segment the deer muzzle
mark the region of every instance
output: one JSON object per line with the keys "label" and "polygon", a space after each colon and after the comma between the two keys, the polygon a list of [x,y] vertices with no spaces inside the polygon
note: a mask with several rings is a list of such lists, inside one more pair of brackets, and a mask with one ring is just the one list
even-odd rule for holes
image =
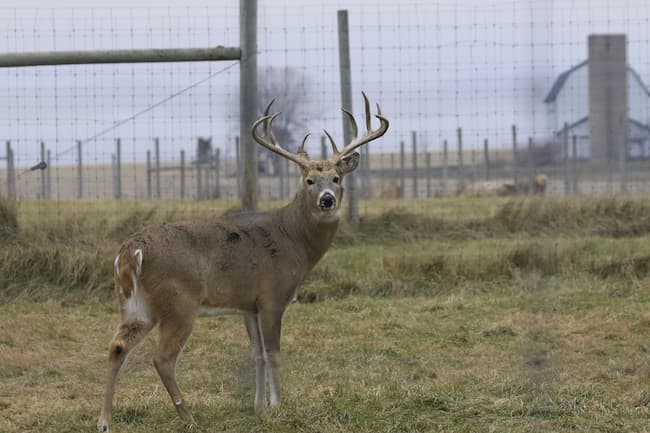
{"label": "deer muzzle", "polygon": [[336,197],[329,191],[325,191],[319,195],[319,207],[323,210],[329,210],[335,208],[336,204]]}

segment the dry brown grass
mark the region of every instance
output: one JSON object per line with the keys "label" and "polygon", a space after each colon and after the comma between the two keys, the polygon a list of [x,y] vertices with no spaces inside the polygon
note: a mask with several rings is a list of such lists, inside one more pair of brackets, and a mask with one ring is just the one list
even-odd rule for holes
{"label": "dry brown grass", "polygon": [[[196,431],[253,432],[480,432],[647,431],[650,408],[648,353],[650,332],[650,226],[646,217],[650,205],[645,197],[562,200],[491,200],[445,199],[424,204],[430,216],[398,209],[385,212],[375,207],[359,229],[343,226],[338,241],[300,289],[301,303],[291,306],[284,322],[282,373],[287,398],[282,408],[260,419],[253,415],[252,367],[241,317],[201,318],[179,364],[179,380],[197,419]],[[100,409],[107,345],[118,319],[111,288],[111,259],[123,235],[145,224],[188,217],[188,213],[171,203],[161,207],[145,201],[112,208],[97,202],[93,212],[62,205],[52,214],[24,213],[32,204],[18,204],[16,232],[0,246],[0,432],[62,432],[92,431]],[[150,363],[156,332],[131,357],[117,387],[114,432],[180,431],[181,425]],[[206,215],[229,210],[230,201],[199,204],[190,215]]]}
{"label": "dry brown grass", "polygon": [[[624,295],[606,290],[583,290],[574,286],[514,296],[510,294],[456,295],[383,300],[360,297],[290,307],[286,317],[283,336],[285,401],[282,408],[258,419],[252,412],[253,391],[252,373],[244,327],[238,317],[201,318],[179,364],[179,380],[197,420],[196,431],[355,432],[396,431],[512,432],[609,431],[646,431],[650,408],[646,384],[650,376],[647,359],[650,322],[647,284]],[[59,303],[0,305],[0,430],[8,432],[47,432],[93,431],[100,407],[106,358],[105,347],[117,318],[112,304],[63,306]],[[113,429],[126,432],[179,431],[182,426],[150,362],[156,336],[147,339],[131,357],[118,384]]]}

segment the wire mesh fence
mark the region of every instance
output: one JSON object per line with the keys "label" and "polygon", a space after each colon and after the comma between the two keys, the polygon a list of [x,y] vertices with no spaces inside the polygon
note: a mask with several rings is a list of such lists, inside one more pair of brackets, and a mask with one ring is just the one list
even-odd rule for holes
{"label": "wire mesh fence", "polygon": [[[294,151],[304,132],[315,132],[306,148],[313,158],[330,152],[319,132],[324,126],[336,137],[342,137],[336,10],[343,6],[349,10],[354,106],[357,116],[362,115],[361,89],[381,105],[392,126],[384,138],[363,148],[358,181],[361,199],[378,201],[372,209],[405,206],[417,212],[425,199],[462,194],[466,195],[646,193],[650,190],[650,49],[650,6],[641,0],[618,2],[470,2],[402,5],[398,3],[286,6],[261,5],[258,14],[259,112],[270,98],[278,97],[274,106],[283,113],[274,126],[282,145]],[[65,202],[79,200],[79,208],[91,201],[129,202],[147,200],[184,201],[183,209],[190,213],[198,200],[225,200],[236,205],[241,193],[238,62],[179,63],[59,66],[1,69],[0,114],[5,145],[0,151],[0,192],[21,201]],[[52,50],[237,46],[239,33],[237,5],[227,3],[212,7],[147,8],[0,9],[4,30],[0,36],[0,52],[21,52]],[[260,148],[258,154],[260,200],[281,202],[291,198],[300,178],[297,169]]]}

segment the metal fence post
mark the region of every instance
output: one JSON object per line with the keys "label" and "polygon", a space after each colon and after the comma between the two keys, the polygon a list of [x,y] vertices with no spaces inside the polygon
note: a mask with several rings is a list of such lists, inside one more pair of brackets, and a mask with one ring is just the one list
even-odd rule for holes
{"label": "metal fence post", "polygon": [[46,164],[47,162],[46,179],[46,197],[48,200],[52,198],[51,190],[52,192],[51,185],[51,174],[52,170],[51,161],[51,151],[49,148],[46,153],[46,159],[47,157]]}
{"label": "metal fence post", "polygon": [[237,196],[240,201],[244,200],[243,199],[243,164],[241,152],[241,146],[239,136],[235,136],[236,161],[236,170],[237,192]]}
{"label": "metal fence post", "polygon": [[[46,172],[47,168],[44,170],[40,170],[40,200],[45,200],[46,198],[46,175],[45,170]],[[41,141],[40,144],[40,161],[45,161],[45,145],[43,141]]]}
{"label": "metal fence post", "polygon": [[571,177],[569,163],[569,125],[565,123],[562,132],[562,156],[564,159],[564,195],[568,195],[571,191],[570,178]]}
{"label": "metal fence post", "polygon": [[160,167],[160,159],[159,142],[159,138],[155,137],[155,147],[154,151],[155,155],[155,162],[156,184],[156,199],[161,199],[161,181],[160,177],[161,172]]}
{"label": "metal fence post", "polygon": [[255,211],[258,205],[257,154],[250,129],[255,120],[257,97],[257,0],[240,0],[240,46],[241,50],[240,71],[240,127],[241,155],[243,159],[243,169],[244,173],[241,206],[244,211]]}
{"label": "metal fence post", "polygon": [[484,159],[485,169],[484,174],[486,182],[490,177],[490,161],[489,157],[488,138],[484,139]]}
{"label": "metal fence post", "polygon": [[572,162],[571,166],[572,176],[572,193],[578,193],[578,181],[577,158],[577,136],[574,134],[572,137],[572,158],[571,162]]}
{"label": "metal fence post", "polygon": [[321,142],[320,140],[321,148],[321,159],[323,160],[327,159],[327,154],[326,137],[325,135],[321,135]]}
{"label": "metal fence post", "polygon": [[147,198],[151,200],[152,194],[152,181],[151,177],[152,177],[151,155],[151,151],[147,149],[146,154],[146,160],[147,182]]}
{"label": "metal fence post", "polygon": [[[351,67],[349,41],[348,10],[339,10],[337,13],[339,57],[340,67],[340,78],[342,107],[352,113],[351,78]],[[347,177],[347,196],[349,201],[347,211],[347,220],[352,223],[356,224],[359,220],[358,198],[359,194],[356,182],[357,182],[355,173],[350,173]],[[343,115],[342,118],[344,138],[344,143],[349,143],[352,138],[352,132],[347,117]]]}
{"label": "metal fence post", "polygon": [[411,135],[412,137],[412,192],[413,198],[418,198],[418,180],[417,175],[418,177],[417,169],[418,171],[417,162],[417,136],[416,131],[412,131]]}
{"label": "metal fence post", "polygon": [[535,181],[535,172],[534,149],[534,145],[533,138],[529,136],[528,143],[528,152],[527,159],[528,163],[529,185],[529,190],[530,194],[534,194],[536,182]]}
{"label": "metal fence post", "polygon": [[513,175],[513,182],[516,186],[518,183],[518,163],[517,134],[517,130],[516,125],[512,125],[512,153]]}
{"label": "metal fence post", "polygon": [[460,191],[464,188],[464,172],[463,151],[462,132],[462,128],[459,127],[457,130],[457,144],[458,148],[457,165],[457,190]]}
{"label": "metal fence post", "polygon": [[8,139],[5,143],[6,147],[6,179],[7,197],[10,201],[15,199],[15,191],[13,187],[14,183],[13,170],[13,154],[11,146],[11,143]]}
{"label": "metal fence post", "polygon": [[83,198],[83,176],[82,155],[82,142],[77,140],[77,197],[79,200]]}
{"label": "metal fence post", "polygon": [[220,179],[221,175],[220,170],[221,161],[220,160],[220,149],[216,147],[215,152],[215,183],[214,198],[220,198],[221,196]]}
{"label": "metal fence post", "polygon": [[185,151],[181,149],[180,154],[180,198],[184,200],[185,194]]}
{"label": "metal fence post", "polygon": [[432,168],[431,163],[431,152],[427,149],[425,153],[425,157],[426,171],[425,175],[426,183],[426,194],[427,198],[431,198],[432,196],[431,177]]}
{"label": "metal fence post", "polygon": [[448,143],[446,139],[443,142],[443,156],[442,179],[442,191],[443,195],[447,195],[448,191]]}
{"label": "metal fence post", "polygon": [[406,196],[405,191],[405,144],[403,140],[400,143],[400,151],[399,180],[399,184],[402,198]]}
{"label": "metal fence post", "polygon": [[116,157],[115,164],[116,162],[115,177],[115,198],[119,200],[122,196],[121,179],[122,175],[121,168],[121,139],[118,138],[116,141]]}
{"label": "metal fence post", "polygon": [[371,145],[367,144],[361,148],[362,159],[363,163],[362,180],[362,196],[367,199],[371,197],[370,169],[370,155],[369,150],[370,146]]}

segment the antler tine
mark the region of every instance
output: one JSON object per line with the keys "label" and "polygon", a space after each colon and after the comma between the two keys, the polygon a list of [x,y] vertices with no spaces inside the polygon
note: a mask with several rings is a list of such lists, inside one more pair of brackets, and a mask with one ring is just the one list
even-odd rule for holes
{"label": "antler tine", "polygon": [[276,98],[273,98],[267,105],[264,111],[264,116],[268,116],[269,115],[269,111],[274,102],[275,102]]}
{"label": "antler tine", "polygon": [[[264,115],[259,118],[252,124],[251,132],[254,140],[267,149],[281,156],[294,162],[300,166],[304,167],[308,166],[307,161],[303,155],[295,154],[284,149],[278,144],[273,133],[272,126],[273,120],[281,114],[280,112],[270,115],[267,114],[273,101],[267,106]],[[260,136],[258,133],[258,128],[260,124],[264,124],[264,135]]]}
{"label": "antler tine", "polygon": [[334,156],[338,156],[340,153],[332,137],[328,131],[324,129],[323,130],[324,132],[330,141]]}
{"label": "antler tine", "polygon": [[[375,130],[372,129],[371,120],[371,116],[369,100],[364,92],[362,92],[364,99],[366,124],[367,130],[366,134],[358,139],[356,136],[343,148],[341,152],[336,152],[335,155],[338,160],[348,154],[358,147],[363,145],[380,137],[388,130],[389,125],[389,121],[381,112],[380,104],[377,104],[377,113],[375,116],[380,122],[379,128]],[[352,117],[351,113],[347,112],[345,113]],[[334,141],[330,138],[332,142]]]}
{"label": "antler tine", "polygon": [[369,132],[371,131],[371,123],[370,110],[370,106],[368,98],[366,94],[362,90],[362,93],[364,100],[365,115],[366,127],[366,131]]}
{"label": "antler tine", "polygon": [[307,157],[308,154],[307,153],[304,149],[305,144],[307,140],[311,134],[310,133],[306,133],[304,137],[301,144],[300,145],[297,153],[299,154],[297,155],[302,155],[303,157]]}
{"label": "antler tine", "polygon": [[342,108],[342,110],[348,117],[349,118],[352,130],[352,134],[353,138],[357,138],[358,134],[358,127],[355,119],[352,113],[348,110],[344,108]]}

